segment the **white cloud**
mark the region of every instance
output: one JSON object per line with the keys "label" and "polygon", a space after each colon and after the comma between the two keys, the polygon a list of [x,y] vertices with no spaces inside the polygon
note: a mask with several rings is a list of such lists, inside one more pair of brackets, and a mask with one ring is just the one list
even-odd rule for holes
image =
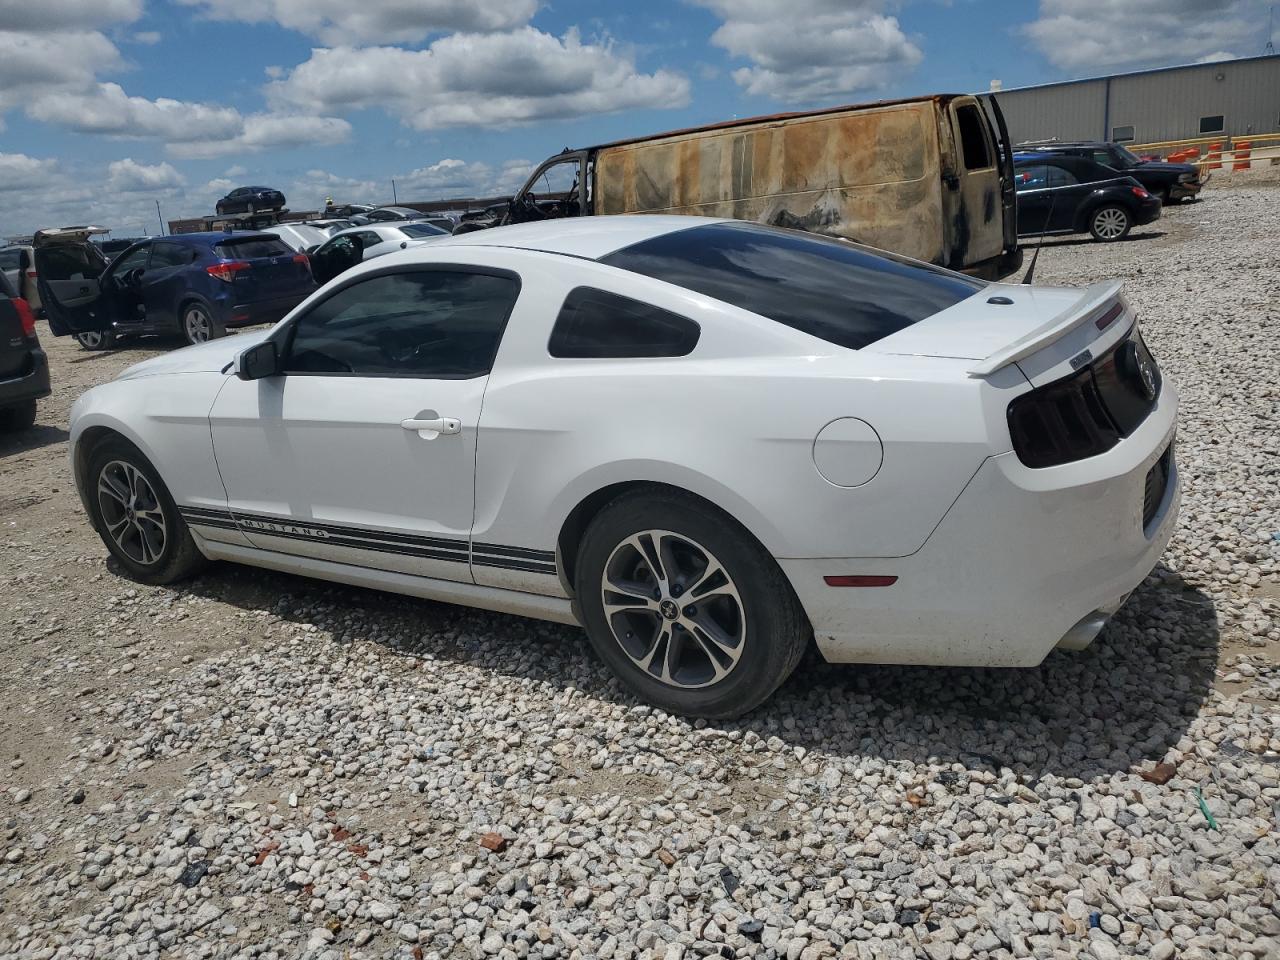
{"label": "white cloud", "polygon": [[897,18],[885,14],[887,0],[790,0],[784,4],[771,0],[693,0],[717,13],[724,21],[710,41],[735,57],[750,59],[752,65],[733,71],[734,80],[749,94],[789,101],[847,100],[859,91],[877,89],[894,81],[921,62],[923,53],[903,32]]}
{"label": "white cloud", "polygon": [[1106,68],[1191,61],[1212,53],[1253,42],[1264,5],[1252,0],[1041,0],[1038,18],[1023,29],[1049,61],[1060,68],[1102,73]]}
{"label": "white cloud", "polygon": [[47,185],[57,173],[57,162],[51,159],[40,159],[21,154],[0,153],[0,192],[25,191],[42,188]]}
{"label": "white cloud", "polygon": [[185,179],[172,165],[163,162],[150,165],[136,161],[130,157],[109,163],[108,168],[107,188],[115,192],[125,193],[152,192],[170,190],[180,187],[185,183]]}
{"label": "white cloud", "polygon": [[131,40],[135,43],[145,45],[154,45],[159,43],[163,38],[161,33],[157,31],[143,31],[132,34]]}
{"label": "white cloud", "polygon": [[1236,54],[1226,51],[1216,51],[1197,58],[1196,63],[1211,63],[1231,60],[1237,58]]}
{"label": "white cloud", "polygon": [[197,7],[210,18],[251,22],[274,21],[285,27],[316,37],[326,44],[337,46],[354,46],[370,43],[417,43],[432,35],[449,32],[485,32],[509,30],[525,25],[537,10],[539,0],[366,0],[354,3],[349,0],[178,0],[184,5]]}
{"label": "white cloud", "polygon": [[13,95],[7,106],[20,104],[31,92],[80,87],[92,83],[97,72],[120,68],[123,63],[115,46],[101,33],[84,31],[61,33],[26,33],[0,29],[0,110],[6,105],[5,94]]}
{"label": "white cloud", "polygon": [[77,132],[103,134],[131,138],[158,138],[170,143],[236,136],[244,125],[238,110],[230,107],[160,98],[155,100],[129,95],[116,83],[103,83],[84,91],[63,91],[34,97],[27,108],[28,114],[36,119],[62,125]]}
{"label": "white cloud", "polygon": [[506,34],[454,34],[436,41],[423,51],[391,47],[318,49],[283,79],[267,85],[271,102],[316,113],[382,107],[400,116],[407,125],[422,130],[462,126],[503,126],[539,120],[577,117],[629,109],[679,107],[689,102],[689,83],[685,76],[668,70],[639,73],[633,59],[608,42],[583,43],[575,29],[558,38],[529,27]]}
{"label": "white cloud", "polygon": [[286,148],[310,145],[331,145],[347,141],[351,134],[351,124],[341,118],[268,113],[244,116],[242,126],[237,135],[221,138],[211,137],[170,144],[168,152],[181,159],[207,159],[274,148]]}
{"label": "white cloud", "polygon": [[51,32],[60,33],[104,26],[113,23],[131,22],[141,17],[144,0],[37,0],[33,3],[26,0],[1,0],[0,7],[5,29],[23,32]]}
{"label": "white cloud", "polygon": [[236,164],[226,169],[224,176],[230,178],[240,177],[247,173],[247,170],[243,165]]}

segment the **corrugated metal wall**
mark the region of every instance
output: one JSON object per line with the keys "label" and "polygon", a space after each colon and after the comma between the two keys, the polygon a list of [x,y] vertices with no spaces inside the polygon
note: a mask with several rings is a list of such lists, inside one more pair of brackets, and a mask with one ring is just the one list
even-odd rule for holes
{"label": "corrugated metal wall", "polygon": [[[1063,140],[1110,139],[1116,127],[1133,126],[1135,142],[1144,143],[1200,137],[1200,118],[1221,115],[1225,118],[1225,134],[1231,136],[1280,132],[1280,55],[1271,57],[1205,64],[1039,87],[1006,90],[997,94],[1015,142],[1056,137]],[[1108,85],[1111,91],[1109,111],[1107,100]]]}

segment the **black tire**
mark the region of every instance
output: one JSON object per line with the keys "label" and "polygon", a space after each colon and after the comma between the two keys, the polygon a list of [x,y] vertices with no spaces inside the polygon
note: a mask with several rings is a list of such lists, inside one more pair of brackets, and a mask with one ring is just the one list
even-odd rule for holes
{"label": "black tire", "polygon": [[[132,579],[147,584],[166,584],[189,577],[208,564],[197,547],[170,494],[152,465],[136,447],[122,437],[116,436],[98,443],[88,458],[83,483],[91,521],[110,553]],[[147,541],[156,550],[152,559],[144,562],[130,552],[131,543],[136,554],[141,537],[122,535],[123,544],[111,535],[109,528],[116,517],[107,518],[104,509],[113,509],[113,498],[98,491],[106,470],[114,481],[122,475],[116,465],[129,465],[145,478],[152,494],[137,498],[138,514],[160,512],[164,522],[162,546],[152,538]],[[155,526],[151,524],[146,526],[154,536]]]}
{"label": "black tire", "polygon": [[[205,302],[196,300],[184,303],[179,310],[179,334],[187,345],[193,345],[226,336],[226,327],[216,316],[213,310]],[[202,320],[194,319],[197,313]]]}
{"label": "black tire", "polygon": [[15,432],[27,429],[34,425],[37,413],[37,401],[34,399],[0,409],[0,432]]}
{"label": "black tire", "polygon": [[[605,664],[639,697],[673,713],[724,720],[740,716],[764,702],[790,675],[807,649],[812,633],[805,614],[778,565],[758,543],[730,517],[692,497],[675,492],[638,492],[625,494],[607,505],[588,525],[577,554],[575,591],[590,641]],[[682,600],[664,599],[662,605],[672,604],[680,613],[645,610],[614,612],[612,621],[605,611],[604,576],[620,576],[610,564],[626,563],[629,538],[647,531],[662,531],[665,546],[702,549],[722,568],[733,594],[717,597],[719,589],[691,589]],[[728,603],[729,616],[738,620],[736,658],[719,680],[712,679],[717,671],[705,641],[678,624],[703,601],[708,608],[714,603]],[[655,637],[670,629],[672,641],[655,640],[651,648],[647,636],[630,640],[634,648],[674,653],[687,682],[670,683],[646,669],[623,646],[627,625],[635,624],[638,633],[644,634],[651,622]],[[672,576],[672,597],[680,597],[682,577]],[[635,555],[642,570],[645,562],[637,549]],[[663,670],[674,678],[678,671]],[[667,566],[679,570],[679,562]]]}
{"label": "black tire", "polygon": [[1104,204],[1090,213],[1088,222],[1091,235],[1100,242],[1114,242],[1124,239],[1132,229],[1132,216],[1125,207],[1115,204]]}
{"label": "black tire", "polygon": [[117,344],[118,339],[114,330],[94,331],[74,334],[75,338],[82,348],[89,351],[103,351],[111,349]]}

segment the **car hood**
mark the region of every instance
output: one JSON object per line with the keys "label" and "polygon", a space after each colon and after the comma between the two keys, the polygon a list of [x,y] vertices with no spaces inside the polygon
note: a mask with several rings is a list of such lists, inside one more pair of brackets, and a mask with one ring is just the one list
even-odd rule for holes
{"label": "car hood", "polygon": [[128,368],[119,375],[119,380],[171,374],[223,371],[239,353],[264,339],[271,332],[270,328],[217,339],[194,346],[184,348],[143,361]]}
{"label": "car hood", "polygon": [[1131,170],[1138,170],[1162,172],[1173,174],[1198,173],[1198,168],[1191,164],[1161,161],[1145,161]]}

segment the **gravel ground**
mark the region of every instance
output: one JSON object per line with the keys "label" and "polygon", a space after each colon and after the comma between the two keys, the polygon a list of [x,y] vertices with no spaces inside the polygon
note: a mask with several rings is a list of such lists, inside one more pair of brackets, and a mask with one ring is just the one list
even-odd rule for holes
{"label": "gravel ground", "polygon": [[65,461],[65,418],[76,394],[165,344],[94,355],[49,339],[56,389],[34,430],[0,443],[0,957],[549,957],[1022,958],[1030,957],[1273,958],[1280,956],[1280,709],[1280,457],[1276,347],[1279,184],[1260,179],[1212,191],[1115,246],[1067,240],[1046,243],[1037,275],[1045,283],[1125,277],[1153,349],[1184,397],[1178,451],[1186,489],[1179,529],[1165,559],[1087,653],[1054,655],[1033,671],[830,667],[810,658],[769,704],[736,724],[689,722],[636,703],[610,680],[577,630],[223,565],[179,589],[141,587],[121,578],[81,515]]}

